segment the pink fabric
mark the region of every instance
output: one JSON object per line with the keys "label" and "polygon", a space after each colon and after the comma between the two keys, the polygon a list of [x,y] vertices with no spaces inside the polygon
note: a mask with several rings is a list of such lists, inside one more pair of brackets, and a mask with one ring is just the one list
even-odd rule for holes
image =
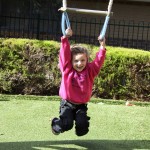
{"label": "pink fabric", "polygon": [[96,56],[93,62],[87,64],[85,68],[82,72],[78,72],[72,68],[71,56],[70,45],[68,39],[69,38],[63,38],[62,36],[61,41],[61,45],[59,59],[59,65],[62,75],[62,79],[60,87],[59,94],[62,99],[65,99],[71,102],[76,103],[82,104],[87,103],[90,99],[92,92],[92,90],[94,79],[98,74],[104,62],[105,58],[106,50],[104,49],[100,49],[99,52],[97,52]]}

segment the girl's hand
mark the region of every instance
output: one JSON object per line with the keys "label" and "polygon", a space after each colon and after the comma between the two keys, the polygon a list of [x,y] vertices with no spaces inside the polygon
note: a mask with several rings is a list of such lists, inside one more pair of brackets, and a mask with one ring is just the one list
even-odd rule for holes
{"label": "girl's hand", "polygon": [[99,36],[98,39],[101,47],[102,45],[105,49],[106,44],[105,43],[106,40],[104,36],[104,39],[102,40],[101,41]]}
{"label": "girl's hand", "polygon": [[68,37],[70,37],[74,34],[73,33],[71,28],[67,28],[65,32],[67,34],[64,36]]}

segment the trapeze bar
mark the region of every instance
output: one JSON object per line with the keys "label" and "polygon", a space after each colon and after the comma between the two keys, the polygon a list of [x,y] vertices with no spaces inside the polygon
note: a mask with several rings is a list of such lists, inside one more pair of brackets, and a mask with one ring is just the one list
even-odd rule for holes
{"label": "trapeze bar", "polygon": [[[68,7],[67,6],[66,11],[71,12],[83,13],[88,14],[96,14],[105,15],[105,17],[108,13],[108,11],[103,11],[93,10],[85,9],[71,8]],[[110,14],[112,15],[114,13],[111,12]]]}

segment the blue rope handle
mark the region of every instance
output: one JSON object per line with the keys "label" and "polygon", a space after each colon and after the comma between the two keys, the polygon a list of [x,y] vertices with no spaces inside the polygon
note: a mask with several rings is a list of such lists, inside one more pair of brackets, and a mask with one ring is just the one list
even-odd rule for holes
{"label": "blue rope handle", "polygon": [[110,18],[109,16],[106,16],[104,24],[102,29],[100,33],[99,40],[103,41],[102,40],[104,39],[106,32],[107,28]]}
{"label": "blue rope handle", "polygon": [[108,11],[107,16],[106,16],[104,24],[100,33],[99,40],[103,41],[102,40],[104,39],[106,32],[108,24],[110,19],[110,15],[113,3],[113,0],[109,0]]}
{"label": "blue rope handle", "polygon": [[70,23],[68,15],[66,11],[62,13],[62,17],[61,24],[62,32],[64,36],[66,35],[65,31],[66,29],[66,25],[68,29],[69,27],[70,29]]}

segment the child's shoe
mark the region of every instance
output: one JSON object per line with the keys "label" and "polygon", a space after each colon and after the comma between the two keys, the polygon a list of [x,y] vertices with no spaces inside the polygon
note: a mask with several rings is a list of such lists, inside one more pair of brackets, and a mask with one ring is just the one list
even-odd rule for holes
{"label": "child's shoe", "polygon": [[61,133],[59,132],[54,129],[53,130],[54,123],[57,119],[58,118],[53,118],[51,122],[51,129],[53,134],[55,135],[59,135]]}

